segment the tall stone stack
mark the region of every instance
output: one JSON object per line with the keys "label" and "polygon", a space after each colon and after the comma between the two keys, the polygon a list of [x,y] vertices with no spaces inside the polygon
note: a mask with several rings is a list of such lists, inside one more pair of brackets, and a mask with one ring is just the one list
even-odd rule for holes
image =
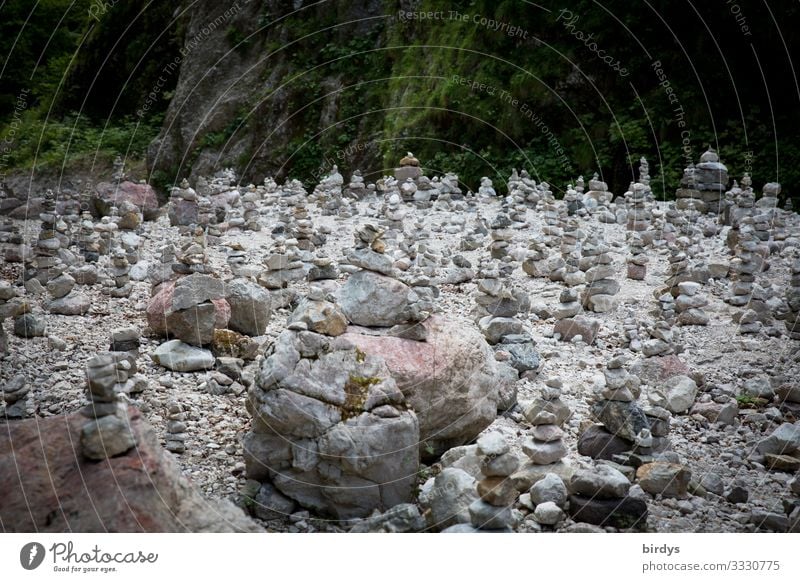
{"label": "tall stone stack", "polygon": [[583,242],[582,249],[581,266],[585,273],[586,287],[582,296],[582,302],[584,307],[598,313],[613,311],[616,307],[614,296],[618,294],[620,289],[620,284],[613,278],[615,271],[608,247],[603,242],[592,236]]}
{"label": "tall stone stack", "polygon": [[357,200],[363,200],[370,192],[367,187],[363,178],[360,170],[356,170],[352,175],[349,183],[345,191],[347,195]]}
{"label": "tall stone stack", "polygon": [[136,445],[135,437],[130,427],[126,405],[119,400],[118,394],[126,391],[126,384],[130,382],[130,377],[136,373],[135,360],[123,353],[104,353],[91,358],[87,363],[86,370],[89,404],[82,409],[80,413],[91,419],[82,426],[80,440],[81,452],[86,458],[97,461],[123,454]]}
{"label": "tall stone stack", "polygon": [[533,426],[531,433],[525,439],[522,446],[523,451],[534,465],[550,465],[558,462],[569,453],[563,441],[564,434],[561,427],[571,415],[571,411],[561,399],[561,381],[552,377],[542,389],[539,397],[532,402],[525,411],[525,417]]}
{"label": "tall stone stack", "polygon": [[523,322],[516,317],[521,313],[527,313],[530,308],[530,298],[524,291],[509,286],[501,277],[499,269],[491,265],[479,271],[475,300],[477,305],[475,313],[478,326],[488,343],[492,345],[503,343],[508,336],[517,336],[525,333]]}
{"label": "tall stone stack", "polygon": [[4,327],[4,321],[5,319],[19,315],[18,310],[18,305],[11,301],[17,296],[17,292],[14,286],[4,280],[0,280],[0,359],[8,354],[8,342]]}
{"label": "tall stone stack", "polygon": [[691,165],[685,169],[681,182],[681,187],[676,191],[677,205],[679,209],[687,209],[690,201],[702,212],[716,214],[720,212],[723,196],[729,181],[728,172],[726,166],[720,162],[719,155],[711,147],[701,155],[699,163],[695,165]]}
{"label": "tall stone stack", "polygon": [[242,211],[243,211],[242,215],[244,222],[243,228],[246,230],[256,232],[260,231],[262,227],[260,220],[259,197],[258,193],[254,191],[248,191],[241,197]]}
{"label": "tall stone stack", "polygon": [[608,361],[604,376],[604,383],[598,387],[597,398],[590,408],[590,415],[602,425],[602,429],[594,428],[591,433],[585,432],[579,441],[579,452],[597,458],[611,459],[617,454],[622,454],[627,450],[650,451],[653,444],[649,421],[643,410],[636,402],[641,394],[639,378],[628,373],[623,367],[626,361],[625,357],[617,356]]}
{"label": "tall stone stack", "polygon": [[522,269],[529,277],[543,277],[548,276],[549,272],[547,265],[549,252],[547,246],[539,236],[534,236],[529,244],[526,256],[522,263]]}
{"label": "tall stone stack", "polygon": [[502,259],[508,255],[509,247],[514,234],[512,229],[510,228],[512,223],[508,215],[499,211],[490,224],[490,233],[491,242],[489,246],[490,255],[492,259]]}
{"label": "tall stone stack", "polygon": [[402,202],[400,194],[392,193],[388,198],[383,209],[383,215],[384,219],[381,226],[385,226],[384,237],[392,239],[397,239],[399,235],[404,229],[404,220],[407,214]]}
{"label": "tall stone stack", "polygon": [[645,247],[645,243],[638,232],[629,232],[627,236],[629,248],[629,255],[627,259],[627,278],[634,280],[644,280],[646,276],[647,264],[649,261]]}
{"label": "tall stone stack", "polygon": [[650,227],[652,215],[647,203],[650,192],[649,186],[638,182],[630,184],[630,189],[624,195],[627,205],[627,229],[633,231],[647,231]]}
{"label": "tall stone stack", "polygon": [[168,206],[168,215],[171,226],[186,226],[198,224],[199,214],[198,196],[196,191],[190,187],[188,180],[183,179],[178,187],[173,187],[170,194],[170,200]]}
{"label": "tall stone stack", "polygon": [[794,340],[800,340],[800,259],[795,259],[790,266],[791,274],[786,293],[786,300],[788,307],[788,313],[785,319],[786,326],[789,337]]}
{"label": "tall stone stack", "polygon": [[756,254],[758,244],[752,229],[745,224],[740,229],[739,239],[735,251],[736,256],[731,263],[732,281],[729,294],[725,299],[729,304],[739,307],[745,307],[752,301],[754,284],[756,280],[756,274],[760,271],[762,264],[761,257]]}
{"label": "tall stone stack", "polygon": [[561,221],[561,242],[560,246],[561,260],[553,264],[556,269],[550,275],[551,280],[562,280],[567,286],[573,287],[585,283],[585,275],[583,271],[580,267],[580,258],[581,254],[578,242],[580,233],[577,219],[570,217]]}
{"label": "tall stone stack", "polygon": [[45,284],[59,274],[54,272],[60,263],[58,252],[61,247],[61,243],[57,235],[55,227],[57,218],[56,214],[55,196],[52,190],[47,190],[43,198],[42,207],[42,212],[39,217],[41,221],[41,225],[34,251],[35,256],[33,261],[34,271],[26,276],[26,280],[32,276],[37,278],[41,284]]}
{"label": "tall stone stack", "polygon": [[499,433],[491,433],[477,440],[477,451],[480,458],[480,468],[482,477],[477,484],[479,498],[470,504],[468,509],[472,528],[483,531],[510,531],[515,524],[512,507],[517,497],[517,492],[512,483],[510,477],[518,468],[519,460],[515,454],[510,451],[510,446]]}
{"label": "tall stone stack", "polygon": [[187,415],[186,409],[183,404],[175,400],[170,400],[167,404],[167,423],[165,441],[165,449],[175,454],[181,454],[186,451],[187,429],[186,423]]}
{"label": "tall stone stack", "polygon": [[708,305],[708,300],[701,292],[701,287],[700,283],[689,281],[685,281],[678,284],[678,295],[675,299],[675,308],[678,314],[677,323],[684,326],[691,325],[707,325],[709,321],[709,317],[702,308]]}
{"label": "tall stone stack", "polygon": [[611,224],[616,223],[616,216],[609,208],[613,198],[613,193],[610,192],[606,183],[600,180],[596,172],[589,181],[589,189],[583,196],[583,204],[588,208],[593,208],[593,212],[598,221],[602,223]]}
{"label": "tall stone stack", "polygon": [[123,250],[118,248],[112,254],[112,264],[110,269],[110,273],[114,286],[109,291],[110,295],[115,298],[128,297],[132,291],[132,285],[130,281],[130,272],[131,268],[127,258],[126,254]]}

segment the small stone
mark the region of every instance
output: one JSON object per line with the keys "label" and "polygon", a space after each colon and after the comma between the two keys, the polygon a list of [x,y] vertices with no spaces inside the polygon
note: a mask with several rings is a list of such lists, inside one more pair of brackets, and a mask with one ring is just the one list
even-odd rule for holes
{"label": "small stone", "polygon": [[518,494],[510,479],[506,477],[488,477],[479,481],[477,485],[478,494],[483,501],[495,506],[507,506],[513,504]]}
{"label": "small stone", "polygon": [[552,502],[560,507],[564,507],[568,496],[568,491],[562,479],[557,475],[553,473],[548,473],[531,487],[529,492],[531,501],[536,505],[548,502]]}
{"label": "small stone", "polygon": [[561,508],[553,502],[549,501],[537,505],[534,511],[534,519],[539,523],[545,525],[554,525],[561,521],[565,518],[565,515]]}
{"label": "small stone", "polygon": [[510,528],[514,522],[513,515],[510,507],[496,507],[479,499],[470,504],[468,509],[472,525],[480,529],[489,530],[501,530]]}

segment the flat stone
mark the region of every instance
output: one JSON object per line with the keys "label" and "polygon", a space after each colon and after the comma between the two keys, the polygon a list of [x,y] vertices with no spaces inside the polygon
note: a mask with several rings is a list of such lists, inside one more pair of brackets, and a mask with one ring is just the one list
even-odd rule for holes
{"label": "flat stone", "polygon": [[577,495],[569,495],[569,515],[577,522],[583,522],[605,527],[612,527],[623,530],[640,531],[645,530],[648,511],[646,502],[642,498],[626,497],[619,499],[603,499],[595,497],[585,497]]}
{"label": "flat stone", "polygon": [[623,498],[627,495],[631,485],[630,481],[618,470],[608,465],[599,465],[593,470],[579,470],[571,477],[568,487],[569,491],[574,494],[592,498],[611,499]]}
{"label": "flat stone", "polygon": [[179,340],[171,340],[160,345],[152,354],[152,358],[156,363],[174,371],[181,372],[186,372],[211,369],[214,367],[215,359],[210,351],[183,343]]}
{"label": "flat stone", "polygon": [[643,490],[652,495],[660,495],[666,497],[685,498],[688,493],[688,487],[691,477],[691,472],[683,466],[673,463],[655,462],[642,465],[638,468],[636,473],[637,481]]}

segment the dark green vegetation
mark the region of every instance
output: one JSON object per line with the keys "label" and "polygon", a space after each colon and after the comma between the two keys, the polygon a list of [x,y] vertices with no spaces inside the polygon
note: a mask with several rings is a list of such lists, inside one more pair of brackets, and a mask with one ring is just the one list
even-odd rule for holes
{"label": "dark green vegetation", "polygon": [[[715,147],[735,178],[750,170],[756,186],[778,179],[796,197],[800,180],[800,88],[790,60],[800,45],[800,6],[796,3],[730,2],[540,1],[534,5],[521,0],[423,1],[415,10],[439,13],[432,19],[398,17],[402,2],[332,1],[291,14],[287,3],[260,1],[258,17],[227,21],[200,50],[230,50],[231,62],[267,60],[265,78],[215,129],[204,132],[188,146],[187,161],[196,160],[202,150],[214,152],[252,180],[271,172],[309,181],[336,162],[345,175],[357,166],[379,175],[387,172],[408,149],[416,154],[431,173],[452,169],[473,189],[482,175],[492,176],[500,192],[511,167],[524,168],[561,191],[569,180],[598,171],[616,193],[625,192],[643,154],[649,159],[655,192],[671,195],[688,160],[696,161],[708,143]],[[0,123],[19,119],[15,146],[5,165],[28,168],[34,161],[61,165],[68,151],[73,156],[124,154],[142,160],[148,143],[157,135],[180,74],[170,74],[154,99],[147,100],[165,66],[180,54],[192,3],[134,1],[101,4],[80,0],[49,0],[36,4],[15,0],[0,8],[0,56],[7,61],[0,77]],[[267,153],[250,146],[227,152],[238,135],[270,135]],[[272,103],[285,128],[275,134],[262,123]],[[166,183],[192,170],[184,166],[151,175]],[[23,111],[14,110],[21,92],[26,90]],[[140,118],[136,115],[146,102],[149,110]]]}

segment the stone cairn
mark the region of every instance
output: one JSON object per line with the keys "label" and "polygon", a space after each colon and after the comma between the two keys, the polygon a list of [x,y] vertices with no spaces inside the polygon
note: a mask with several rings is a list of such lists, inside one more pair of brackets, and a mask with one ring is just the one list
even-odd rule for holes
{"label": "stone cairn", "polygon": [[675,299],[675,308],[678,314],[677,323],[680,325],[707,325],[709,321],[709,317],[702,308],[708,305],[708,299],[700,292],[701,288],[701,284],[693,281],[684,281],[678,284],[678,295]]}
{"label": "stone cairn", "polygon": [[594,427],[582,433],[578,446],[579,453],[593,457],[624,462],[624,456],[620,458],[627,450],[648,454],[652,451],[653,441],[649,421],[643,410],[636,402],[641,394],[640,381],[638,377],[627,372],[623,367],[627,360],[626,356],[616,356],[608,361],[603,381],[595,387],[595,401],[590,408],[590,414],[603,427]]}
{"label": "stone cairn", "polygon": [[715,214],[719,213],[723,195],[729,181],[728,172],[726,166],[720,162],[719,157],[715,151],[710,148],[700,156],[700,162],[696,165],[691,165],[685,169],[681,182],[681,187],[676,191],[677,207],[682,210],[688,208],[690,202],[694,203],[699,211]]}
{"label": "stone cairn", "polygon": [[561,381],[556,378],[551,378],[546,381],[546,385],[541,391],[540,397],[534,400],[525,411],[525,417],[533,426],[532,432],[523,442],[523,450],[533,465],[549,465],[558,462],[567,455],[568,451],[563,441],[563,432],[562,427],[571,415],[569,408],[561,399]]}
{"label": "stone cairn", "polygon": [[168,207],[168,215],[171,226],[188,226],[194,224],[198,224],[199,212],[198,196],[196,191],[190,187],[188,180],[183,179],[178,187],[173,187],[170,194],[170,199]]}
{"label": "stone cairn", "polygon": [[642,341],[639,332],[639,322],[633,312],[629,311],[623,322],[623,342],[632,352],[640,352],[642,349]]}
{"label": "stone cairn", "polygon": [[120,352],[100,354],[88,360],[86,368],[89,403],[80,412],[90,420],[82,426],[80,441],[82,455],[91,460],[101,460],[125,453],[137,444],[130,426],[126,405],[119,400],[119,393],[128,392],[126,385],[131,382],[130,377],[136,373],[135,361],[126,354]]}
{"label": "stone cairn", "polygon": [[608,247],[592,235],[583,242],[582,250],[581,266],[585,273],[586,287],[582,296],[582,302],[584,307],[598,313],[613,311],[616,307],[615,295],[619,293],[620,285],[613,277],[615,272]]}
{"label": "stone cairn", "polygon": [[629,248],[629,255],[627,259],[627,279],[643,281],[646,277],[648,258],[645,248],[645,243],[638,232],[629,232],[627,236]]}
{"label": "stone cairn", "polygon": [[609,191],[606,183],[600,180],[596,172],[589,181],[589,189],[583,196],[582,200],[585,207],[593,210],[593,214],[598,221],[607,224],[614,224],[617,222],[616,215],[611,211],[610,207],[613,197],[613,193]]}
{"label": "stone cairn", "polygon": [[3,323],[4,319],[20,315],[18,305],[12,301],[17,295],[16,289],[8,282],[4,280],[0,280],[0,359],[8,354],[8,342]]}
{"label": "stone cairn", "polygon": [[127,256],[123,249],[119,248],[112,253],[112,265],[110,269],[110,273],[114,286],[109,292],[112,297],[118,298],[130,296],[132,289],[132,285],[129,274],[131,269]]}
{"label": "stone cairn", "polygon": [[508,255],[509,246],[514,234],[511,228],[511,221],[507,214],[499,212],[492,221],[490,225],[490,232],[491,242],[489,246],[490,255],[492,259],[502,259]]}
{"label": "stone cairn", "polygon": [[499,433],[490,433],[477,440],[477,451],[480,458],[480,468],[482,477],[477,484],[478,499],[469,505],[468,510],[472,527],[484,531],[510,531],[515,522],[512,507],[517,497],[517,492],[512,483],[510,476],[518,469],[519,459],[510,450],[510,446]]}
{"label": "stone cairn", "polygon": [[361,173],[360,170],[356,170],[352,175],[346,190],[347,195],[357,200],[362,200],[371,192],[366,185]]}
{"label": "stone cairn", "polygon": [[403,205],[400,194],[392,193],[388,198],[385,204],[382,212],[384,219],[381,224],[385,229],[384,237],[392,239],[397,239],[404,229],[404,220],[406,216],[406,211]]}
{"label": "stone cairn", "polygon": [[177,401],[172,400],[167,403],[167,422],[165,442],[165,449],[175,454],[183,454],[186,450],[187,428],[185,422],[187,415],[184,405]]}
{"label": "stone cairn", "polygon": [[609,465],[599,465],[591,469],[580,469],[571,476],[567,487],[570,493],[568,511],[571,518],[577,522],[589,523],[603,527],[611,527],[624,530],[644,530],[648,511],[647,504],[642,498],[628,495],[632,483],[623,473]]}
{"label": "stone cairn", "polygon": [[41,221],[41,225],[34,251],[33,264],[34,268],[31,272],[26,274],[26,280],[34,276],[40,283],[45,284],[55,276],[53,272],[60,262],[58,258],[58,252],[61,247],[61,243],[55,230],[56,220],[55,194],[51,190],[47,190],[43,198],[42,207],[42,212],[39,217]]}
{"label": "stone cairn", "polygon": [[741,229],[735,252],[736,256],[731,263],[732,281],[729,294],[725,299],[727,303],[739,307],[746,307],[753,299],[753,289],[757,274],[761,267],[761,257],[756,254],[757,246],[757,241],[751,229],[745,225]]}
{"label": "stone cairn", "polygon": [[[31,387],[24,374],[18,374],[0,387],[0,395],[5,406],[0,414],[0,418],[13,419],[20,419],[27,416],[28,398]],[[3,354],[0,350],[0,358]]]}
{"label": "stone cairn", "polygon": [[394,177],[400,184],[405,183],[407,179],[415,180],[421,176],[422,174],[419,160],[410,152],[399,161],[399,167],[394,170]]}
{"label": "stone cairn", "polygon": [[549,251],[547,246],[540,236],[534,236],[529,244],[526,256],[522,263],[522,269],[529,277],[543,277],[548,276],[549,272],[547,266]]}
{"label": "stone cairn", "polygon": [[[479,270],[475,300],[476,304],[475,315],[479,328],[489,344],[493,345],[506,342],[509,336],[519,336],[525,334],[525,329],[522,321],[516,317],[521,313],[527,313],[530,308],[530,298],[524,291],[510,287],[501,277],[499,268],[492,265]],[[510,343],[516,343],[513,337]]]}
{"label": "stone cairn", "polygon": [[631,231],[647,231],[650,227],[652,214],[647,204],[647,199],[650,192],[649,186],[638,182],[630,184],[630,189],[624,194],[627,205],[627,229]]}
{"label": "stone cairn", "polygon": [[[800,259],[797,259],[792,262],[790,269],[791,275],[786,293],[786,300],[788,307],[788,312],[785,318],[786,327],[789,337],[794,340],[800,340]],[[1,311],[3,306],[0,306]]]}

